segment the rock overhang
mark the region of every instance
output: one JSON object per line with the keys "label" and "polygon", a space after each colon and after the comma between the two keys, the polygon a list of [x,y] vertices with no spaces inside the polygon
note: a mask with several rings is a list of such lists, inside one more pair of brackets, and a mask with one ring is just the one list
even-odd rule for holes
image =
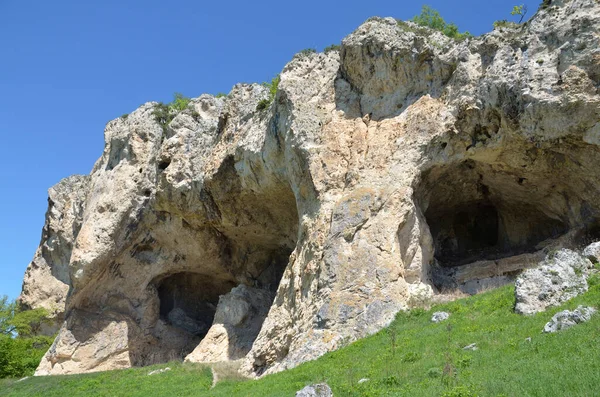
{"label": "rock overhang", "polygon": [[[389,19],[372,18],[342,42],[341,52],[298,56],[284,68],[279,90],[271,107],[257,111],[257,103],[268,95],[260,85],[236,85],[226,99],[203,95],[164,127],[154,121],[152,103],[107,125],[105,152],[92,171],[89,192],[69,263],[73,289],[67,305],[68,320],[39,373],[84,372],[114,366],[144,365],[180,356],[196,343],[200,348],[189,359],[206,360],[244,357],[243,371],[256,376],[288,368],[383,327],[391,321],[398,310],[426,302],[446,282],[475,291],[485,283],[505,282],[536,259],[538,250],[557,244],[575,243],[598,228],[597,147],[593,138],[600,118],[598,91],[598,3],[590,0],[573,5],[557,1],[517,30],[499,31],[458,43],[436,32]],[[188,302],[169,318],[176,305],[160,310],[161,304],[175,289],[160,283],[172,276],[174,285],[193,289],[208,283],[216,291],[208,298],[191,299],[212,305],[211,316],[230,309],[254,314],[258,322],[215,321],[202,343],[184,329],[198,322]],[[92,353],[84,366],[71,365],[100,343],[110,317],[127,325],[122,339],[103,349],[102,367]],[[253,329],[251,341],[238,332],[240,328]],[[76,348],[67,352],[61,342],[74,340]],[[568,24],[584,20],[578,31]],[[95,332],[81,333],[82,324]]]}

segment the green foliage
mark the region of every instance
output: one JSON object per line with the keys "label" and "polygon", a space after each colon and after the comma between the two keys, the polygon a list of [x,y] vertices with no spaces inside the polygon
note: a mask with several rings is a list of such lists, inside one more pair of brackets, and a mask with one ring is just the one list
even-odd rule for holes
{"label": "green foliage", "polygon": [[126,113],[126,114],[121,115],[120,117],[121,119],[126,120],[128,118],[129,114]]}
{"label": "green foliage", "polygon": [[[21,382],[10,381],[0,384],[0,395],[15,397],[28,396],[51,397],[78,396],[110,397],[115,396],[140,397],[161,396],[208,396],[212,381],[211,369],[205,366],[194,364],[184,364],[177,362],[171,362],[166,364],[154,365],[149,367],[110,371],[88,374],[61,376],[54,376],[32,377]],[[170,371],[148,376],[149,371],[170,367]]]}
{"label": "green foliage", "polygon": [[305,56],[313,54],[317,52],[316,49],[312,48],[307,48],[298,52],[295,56]]}
{"label": "green foliage", "polygon": [[222,92],[220,92],[215,95],[216,98],[220,98],[227,97],[227,94]]}
{"label": "green foliage", "polygon": [[341,46],[336,44],[332,44],[324,48],[324,53],[328,53],[332,51],[337,51],[339,52],[341,48]]}
{"label": "green foliage", "polygon": [[518,5],[514,6],[511,12],[511,15],[516,16],[520,16],[519,22],[517,23],[521,23],[527,12],[527,6],[523,4],[522,5]]}
{"label": "green foliage", "polygon": [[47,318],[48,314],[45,309],[25,310],[20,310],[16,302],[9,302],[5,295],[0,300],[0,378],[15,377],[21,377],[33,374],[42,357],[51,344],[53,337],[37,336],[43,323]]}
{"label": "green foliage", "polygon": [[155,119],[162,127],[165,133],[167,129],[167,126],[173,119],[178,113],[186,109],[191,100],[190,98],[186,97],[180,93],[174,93],[173,101],[167,104],[160,102],[155,106],[153,113]]}
{"label": "green foliage", "polygon": [[182,111],[186,109],[191,99],[187,97],[180,93],[174,93],[174,97],[173,101],[169,104],[170,107],[176,111]]}
{"label": "green foliage", "polygon": [[600,275],[598,274],[593,274],[588,277],[587,282],[589,287],[592,287],[600,285]]}
{"label": "green foliage", "polygon": [[462,40],[473,36],[467,31],[460,33],[456,24],[452,23],[447,23],[441,16],[438,11],[426,5],[424,5],[420,14],[413,17],[412,21],[418,25],[428,27],[441,32],[449,37],[458,40]]}
{"label": "green foliage", "polygon": [[269,97],[260,101],[257,105],[256,110],[260,111],[268,108],[273,101],[276,95],[280,81],[280,75],[278,74],[269,82],[263,82],[262,85],[269,89]]}
{"label": "green foliage", "polygon": [[39,364],[41,359],[52,343],[53,337],[39,336],[23,338],[19,337],[14,338],[3,334],[0,338],[0,378],[19,378],[32,375]]}
{"label": "green foliage", "polygon": [[[555,334],[541,334],[545,323],[558,311],[575,308],[579,305],[600,306],[600,285],[591,283],[588,292],[559,307],[531,316],[522,316],[514,313],[514,287],[509,286],[457,301],[434,306],[428,311],[415,311],[399,315],[389,328],[292,369],[251,381],[232,379],[221,380],[210,390],[210,371],[183,364],[167,364],[173,370],[148,377],[151,367],[74,376],[34,377],[21,382],[1,385],[2,393],[11,396],[31,395],[48,397],[69,395],[128,396],[149,396],[192,395],[217,397],[244,396],[289,396],[309,383],[327,382],[338,396],[468,396],[572,396],[597,395],[597,375],[600,371],[600,314],[594,315],[590,321]],[[431,314],[436,311],[452,312],[448,321],[437,324],[430,322]],[[464,351],[463,346],[477,342],[478,351]],[[368,382],[358,383],[360,378],[369,378]]]}

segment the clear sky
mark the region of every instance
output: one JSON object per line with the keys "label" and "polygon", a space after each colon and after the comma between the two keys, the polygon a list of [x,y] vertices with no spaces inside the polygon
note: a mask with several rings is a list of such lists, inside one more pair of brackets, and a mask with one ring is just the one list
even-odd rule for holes
{"label": "clear sky", "polygon": [[327,45],[338,43],[370,16],[390,16],[406,20],[419,13],[422,5],[427,4],[438,10],[445,19],[476,35],[490,31],[494,20],[503,19],[516,20],[510,14],[513,5],[524,3],[529,7],[528,17],[534,14],[540,1],[467,0],[418,2],[373,0],[363,1],[214,1],[114,0],[92,1],[70,0],[0,0],[0,210],[0,294],[16,298],[20,291],[23,274],[39,243],[47,204],[47,189],[64,177],[74,174],[88,174],[103,149],[103,128],[108,121],[132,110],[147,101],[169,101],[175,91],[194,98],[204,93],[228,92],[236,82],[265,82],[277,74],[296,52],[306,48],[321,50]]}

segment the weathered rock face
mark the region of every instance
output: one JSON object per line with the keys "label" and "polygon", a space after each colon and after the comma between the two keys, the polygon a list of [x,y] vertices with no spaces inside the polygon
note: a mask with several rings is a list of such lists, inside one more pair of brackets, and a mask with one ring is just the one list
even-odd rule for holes
{"label": "weathered rock face", "polygon": [[66,306],[66,320],[56,341],[40,365],[39,374],[71,373],[149,364],[187,356],[201,360],[234,359],[245,353],[243,371],[256,376],[295,366],[338,347],[341,343],[373,333],[390,322],[398,311],[427,301],[436,291],[458,287],[471,292],[508,281],[533,262],[542,248],[571,245],[598,235],[600,214],[600,49],[599,45],[600,5],[596,0],[554,1],[523,27],[501,30],[459,43],[438,33],[388,19],[370,19],[342,42],[341,51],[295,57],[283,70],[277,96],[268,110],[256,111],[257,103],[269,95],[260,85],[238,85],[223,99],[203,94],[163,128],[153,117],[153,102],[107,125],[105,151],[90,174],[81,227],[74,237],[69,263],[71,290]]}
{"label": "weathered rock face", "polygon": [[577,253],[568,249],[563,249],[549,255],[537,268],[527,270],[517,278],[515,285],[515,295],[516,299],[515,312],[528,315],[544,311],[547,307],[557,306],[588,290],[587,277],[592,266],[591,262]]}
{"label": "weathered rock face", "polygon": [[31,309],[44,308],[49,312],[51,322],[45,323],[41,331],[44,335],[52,335],[56,333],[64,320],[65,302],[70,284],[69,265],[73,244],[81,226],[84,205],[88,190],[89,180],[88,176],[72,176],[64,179],[49,189],[48,208],[40,245],[27,269],[24,279],[22,292],[19,298],[19,303],[25,309]]}

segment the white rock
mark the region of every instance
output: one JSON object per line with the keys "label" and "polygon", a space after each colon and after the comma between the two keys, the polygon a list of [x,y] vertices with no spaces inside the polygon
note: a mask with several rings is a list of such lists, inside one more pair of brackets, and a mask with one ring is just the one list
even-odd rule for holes
{"label": "white rock", "polygon": [[154,370],[149,372],[147,375],[153,375],[163,373],[171,370],[171,368],[170,367],[166,367],[166,368]]}
{"label": "white rock", "polygon": [[447,320],[449,318],[450,314],[446,312],[434,312],[431,319],[432,322],[437,323]]}
{"label": "white rock", "polygon": [[528,315],[543,311],[548,307],[556,306],[588,290],[586,278],[592,263],[574,251],[562,249],[550,255],[536,268],[526,270],[516,281],[515,286],[516,305],[515,312]]}
{"label": "white rock", "polygon": [[591,307],[585,307],[580,305],[574,311],[565,310],[555,314],[549,322],[544,327],[543,333],[552,333],[569,328],[580,323],[589,321],[594,313],[596,313],[596,309]]}
{"label": "white rock", "polygon": [[309,385],[305,387],[301,390],[295,393],[296,397],[332,397],[333,395],[331,388],[325,383],[321,383],[319,384]]}

